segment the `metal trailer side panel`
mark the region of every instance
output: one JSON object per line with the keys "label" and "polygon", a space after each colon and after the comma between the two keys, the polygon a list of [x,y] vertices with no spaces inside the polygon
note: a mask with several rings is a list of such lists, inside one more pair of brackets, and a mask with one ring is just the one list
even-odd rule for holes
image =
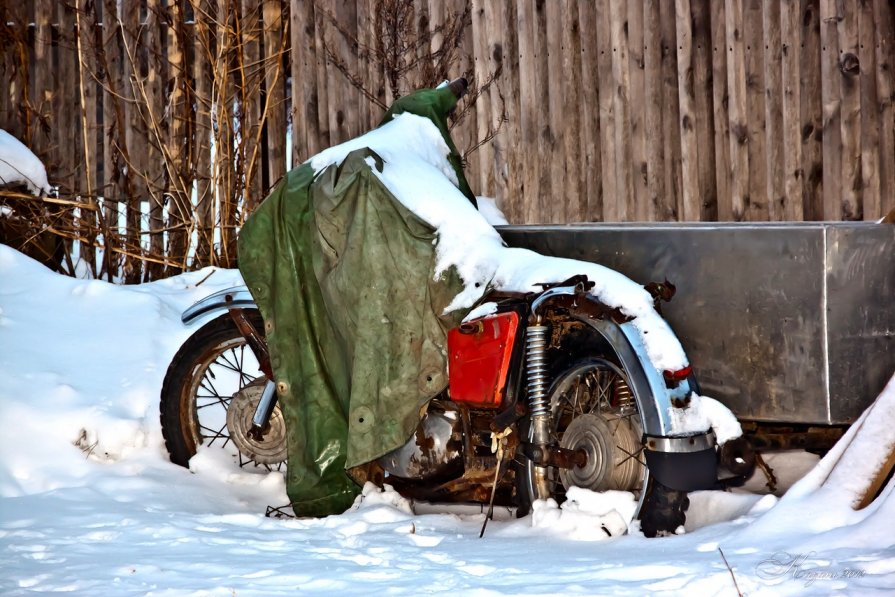
{"label": "metal trailer side panel", "polygon": [[687,350],[704,393],[722,400],[742,418],[769,421],[815,423],[850,423],[875,398],[895,369],[895,352],[893,348],[895,276],[895,227],[864,223],[793,223],[760,225],[731,223],[675,224],[583,224],[564,226],[518,226],[499,229],[509,245],[526,247],[547,254],[596,262],[617,270],[642,283],[667,279],[677,286],[677,296],[661,308]]}

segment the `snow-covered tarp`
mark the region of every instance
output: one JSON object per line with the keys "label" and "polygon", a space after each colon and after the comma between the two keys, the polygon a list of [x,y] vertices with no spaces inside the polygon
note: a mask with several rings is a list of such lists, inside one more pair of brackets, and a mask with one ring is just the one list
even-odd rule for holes
{"label": "snow-covered tarp", "polygon": [[[219,270],[200,285],[208,269],[132,288],[72,279],[55,274],[10,248],[0,245],[0,422],[0,595],[21,595],[62,591],[80,595],[293,595],[297,594],[634,595],[765,595],[890,595],[895,585],[894,482],[889,481],[879,498],[864,510],[853,510],[854,483],[866,473],[849,470],[861,463],[877,462],[895,427],[895,382],[878,398],[876,413],[860,425],[865,432],[852,435],[781,499],[749,493],[701,492],[692,494],[686,533],[669,538],[646,539],[637,532],[609,538],[602,526],[612,527],[612,510],[622,514],[625,500],[583,492],[561,508],[544,501],[532,516],[517,520],[502,510],[482,540],[478,537],[484,515],[478,506],[454,509],[408,502],[394,493],[368,487],[359,503],[345,514],[317,520],[266,519],[265,506],[286,503],[282,474],[239,469],[224,450],[201,450],[186,469],[168,463],[158,424],[158,395],[167,364],[190,331],[180,325],[180,311],[202,295],[241,282],[236,272]],[[794,480],[811,467],[817,458],[800,453],[769,461],[783,484]]]}

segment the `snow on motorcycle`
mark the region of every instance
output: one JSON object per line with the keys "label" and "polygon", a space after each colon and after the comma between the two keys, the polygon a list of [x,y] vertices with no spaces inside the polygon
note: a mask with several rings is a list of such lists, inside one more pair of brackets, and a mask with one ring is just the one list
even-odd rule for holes
{"label": "snow on motorcycle", "polygon": [[[719,469],[741,477],[749,472],[753,459],[735,417],[717,401],[699,395],[695,376],[677,339],[657,311],[658,300],[670,298],[667,285],[651,285],[650,290],[598,265],[547,257],[504,246],[498,234],[457,189],[462,188],[448,158],[453,149],[444,126],[427,103],[425,110],[393,116],[369,134],[320,154],[306,163],[308,181],[322,179],[321,171],[337,177],[361,148],[372,172],[365,180],[377,182],[432,229],[437,261],[435,278],[452,267],[464,285],[445,310],[465,311],[462,322],[444,333],[445,382],[427,395],[415,419],[415,429],[390,450],[348,471],[350,478],[388,484],[408,498],[436,502],[473,502],[514,506],[519,516],[529,512],[534,501],[552,498],[561,504],[572,487],[630,492],[637,503],[635,515],[646,537],[672,533],[685,522],[689,491],[718,486]],[[312,400],[277,379],[278,356],[270,352],[265,332],[275,328],[272,315],[262,318],[259,302],[264,293],[241,287],[220,291],[196,303],[182,315],[185,325],[205,322],[182,346],[169,367],[161,394],[161,425],[171,460],[185,467],[200,447],[230,449],[239,465],[275,469],[288,468],[290,432],[282,398]],[[386,424],[365,409],[348,409],[348,430]],[[465,86],[455,81],[445,91],[425,90],[441,108],[452,107]],[[388,334],[388,316],[382,316],[382,334]],[[437,387],[440,375],[424,377]]]}

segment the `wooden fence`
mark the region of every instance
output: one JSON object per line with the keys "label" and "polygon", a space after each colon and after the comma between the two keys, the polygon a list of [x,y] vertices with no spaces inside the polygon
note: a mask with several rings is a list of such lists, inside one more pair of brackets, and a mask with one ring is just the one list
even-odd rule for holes
{"label": "wooden fence", "polygon": [[419,85],[465,73],[478,87],[475,99],[453,132],[461,151],[491,138],[467,157],[470,182],[476,192],[497,197],[512,222],[878,219],[895,206],[895,4],[890,0],[290,0],[32,0],[5,4],[1,33],[4,92],[0,92],[0,126],[21,138],[43,158],[61,196],[51,208],[59,235],[108,248],[96,270],[123,271],[128,280],[149,279],[186,267],[233,262],[237,227],[287,167],[375,125],[390,99]]}

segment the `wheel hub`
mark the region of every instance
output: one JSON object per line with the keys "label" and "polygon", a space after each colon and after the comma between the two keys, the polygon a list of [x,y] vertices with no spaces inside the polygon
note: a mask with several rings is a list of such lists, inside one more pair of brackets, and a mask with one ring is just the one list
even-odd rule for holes
{"label": "wheel hub", "polygon": [[263,465],[277,465],[287,460],[286,429],[279,403],[276,405],[269,421],[269,429],[266,429],[261,440],[250,437],[248,432],[252,427],[252,420],[262,395],[266,379],[260,378],[234,394],[227,411],[227,425],[231,438],[239,450],[246,458]]}
{"label": "wheel hub", "polygon": [[585,465],[560,470],[560,478],[565,489],[576,486],[598,491],[611,490],[635,490],[639,488],[643,477],[643,465],[639,459],[641,430],[633,417],[624,417],[611,413],[590,413],[580,415],[571,422],[563,434],[560,444],[562,448],[573,451],[583,451],[586,455]]}

